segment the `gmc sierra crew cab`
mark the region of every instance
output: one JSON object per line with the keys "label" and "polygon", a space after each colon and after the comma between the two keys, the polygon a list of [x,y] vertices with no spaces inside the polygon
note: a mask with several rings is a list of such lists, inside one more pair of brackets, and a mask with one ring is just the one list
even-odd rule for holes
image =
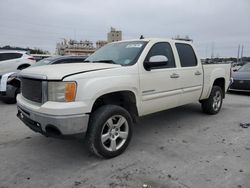
{"label": "gmc sierra crew cab", "polygon": [[84,134],[90,151],[99,156],[106,158],[112,158],[122,153],[128,147],[133,131],[133,123],[141,116],[199,101],[204,112],[208,114],[216,114],[220,111],[224,97],[230,82],[230,65],[218,64],[202,65],[191,42],[168,39],[155,39],[130,40],[111,43],[99,49],[82,63],[57,65],[50,65],[26,69],[20,72],[21,86],[21,93],[17,97],[18,116],[29,128],[46,136],[51,136],[55,137]]}

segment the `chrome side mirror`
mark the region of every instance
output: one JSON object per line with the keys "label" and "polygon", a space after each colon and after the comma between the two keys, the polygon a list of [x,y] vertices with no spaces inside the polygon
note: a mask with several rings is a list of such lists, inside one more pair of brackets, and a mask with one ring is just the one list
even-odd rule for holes
{"label": "chrome side mirror", "polygon": [[148,71],[149,71],[153,68],[164,66],[166,66],[168,62],[168,58],[166,56],[162,55],[156,55],[151,57],[150,57],[149,61],[145,61],[144,64],[144,68]]}

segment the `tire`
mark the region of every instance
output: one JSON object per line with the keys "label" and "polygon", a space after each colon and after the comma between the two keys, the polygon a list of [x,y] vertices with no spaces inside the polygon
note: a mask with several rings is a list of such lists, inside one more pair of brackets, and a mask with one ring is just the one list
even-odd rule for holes
{"label": "tire", "polygon": [[5,98],[1,100],[3,101],[3,102],[7,104],[15,104],[16,102],[16,98]]}
{"label": "tire", "polygon": [[15,92],[15,96],[13,97],[11,97],[3,98],[2,101],[7,104],[14,104],[18,101],[16,101],[17,94],[21,93],[20,92],[20,88],[17,88]]}
{"label": "tire", "polygon": [[217,114],[220,110],[222,106],[223,100],[223,93],[221,87],[217,86],[213,86],[210,94],[209,98],[201,102],[203,112],[208,114],[213,115]]}
{"label": "tire", "polygon": [[91,114],[87,133],[86,135],[87,145],[91,153],[92,153],[100,157],[107,158],[111,158],[115,157],[119,155],[125,151],[130,141],[132,136],[133,128],[132,119],[129,113],[123,108],[119,106],[113,105],[106,105],[101,107]]}

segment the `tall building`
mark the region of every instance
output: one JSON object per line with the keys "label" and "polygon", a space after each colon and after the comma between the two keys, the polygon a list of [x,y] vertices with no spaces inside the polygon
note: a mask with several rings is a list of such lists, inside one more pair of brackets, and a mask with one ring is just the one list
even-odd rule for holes
{"label": "tall building", "polygon": [[111,29],[109,33],[107,34],[107,38],[108,40],[107,41],[108,43],[122,40],[122,31],[117,31],[115,28],[111,27]]}

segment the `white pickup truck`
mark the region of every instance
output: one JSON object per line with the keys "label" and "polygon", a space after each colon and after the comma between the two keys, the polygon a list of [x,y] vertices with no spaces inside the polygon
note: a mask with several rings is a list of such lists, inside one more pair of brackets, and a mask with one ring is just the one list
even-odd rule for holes
{"label": "white pickup truck", "polygon": [[51,65],[26,69],[21,72],[21,94],[17,95],[18,116],[25,124],[33,130],[47,136],[57,137],[84,133],[89,148],[94,154],[107,158],[111,158],[120,154],[128,147],[133,131],[133,124],[138,117],[198,101],[201,103],[203,111],[209,114],[215,114],[220,111],[223,99],[230,83],[230,65],[202,65],[194,50],[192,43],[184,41],[165,39],[140,39],[111,43],[103,47],[86,59],[86,63],[78,64]]}

